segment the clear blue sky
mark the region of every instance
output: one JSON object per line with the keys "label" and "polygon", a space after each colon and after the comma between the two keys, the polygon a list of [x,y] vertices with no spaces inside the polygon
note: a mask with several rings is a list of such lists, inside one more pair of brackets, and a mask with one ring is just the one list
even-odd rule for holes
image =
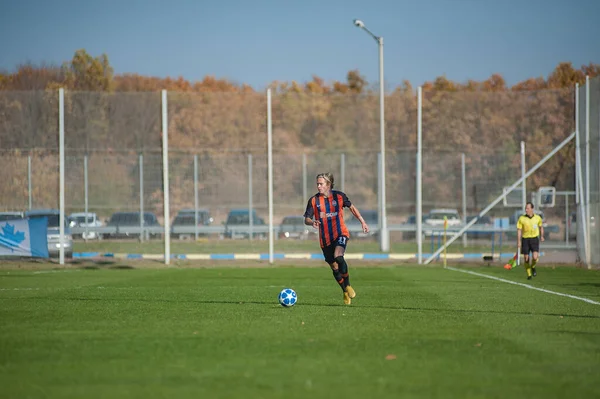
{"label": "clear blue sky", "polygon": [[106,53],[116,73],[133,73],[161,77],[183,77],[191,81],[199,80],[208,75],[248,84],[261,91],[273,80],[307,82],[316,74],[328,82],[335,80],[344,81],[348,70],[358,69],[372,85],[378,81],[378,55],[376,42],[352,23],[353,18],[362,19],[370,30],[385,38],[385,85],[393,88],[406,79],[416,86],[442,75],[454,81],[484,80],[493,73],[501,73],[510,85],[531,77],[546,77],[560,61],[570,61],[577,69],[583,64],[600,63],[600,0],[321,0],[196,0],[93,0],[0,0],[0,30],[2,37],[0,48],[0,69],[14,71],[17,65],[25,62],[57,64],[70,60],[77,49],[84,48],[94,56]]}

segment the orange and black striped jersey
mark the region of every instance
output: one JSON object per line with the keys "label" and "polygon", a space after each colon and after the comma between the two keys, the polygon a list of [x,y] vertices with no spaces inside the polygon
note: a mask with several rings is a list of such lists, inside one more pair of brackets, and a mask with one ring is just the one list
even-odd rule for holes
{"label": "orange and black striped jersey", "polygon": [[328,198],[323,195],[318,193],[309,199],[304,216],[305,218],[309,218],[320,221],[319,234],[321,247],[323,248],[333,243],[340,236],[344,236],[349,237],[349,232],[343,219],[342,209],[345,207],[350,208],[352,205],[346,194],[340,191],[332,190]]}

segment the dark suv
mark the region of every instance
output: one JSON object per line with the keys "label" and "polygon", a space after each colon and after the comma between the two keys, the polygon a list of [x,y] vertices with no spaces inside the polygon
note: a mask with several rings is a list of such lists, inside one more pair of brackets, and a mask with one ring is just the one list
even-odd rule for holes
{"label": "dark suv", "polygon": [[[111,217],[106,227],[116,227],[116,232],[111,232],[106,235],[111,238],[123,238],[140,237],[140,212],[116,212]],[[160,226],[154,213],[150,212],[144,212],[143,221],[144,234],[145,238],[161,238],[162,234],[160,230],[156,228]]]}
{"label": "dark suv", "polygon": [[[185,239],[189,239],[195,236],[196,231],[195,227],[196,221],[196,209],[183,209],[178,212],[172,223],[171,234],[172,238]],[[198,209],[198,230],[201,231],[202,226],[207,226],[213,223],[213,219],[207,209]],[[206,231],[198,234],[201,235],[207,235]]]}
{"label": "dark suv", "polygon": [[[225,238],[248,238],[250,234],[249,230],[250,228],[250,224],[249,209],[231,209],[225,223]],[[264,219],[258,217],[256,211],[252,210],[252,221],[253,229],[252,236],[264,239],[267,237],[268,230],[264,221]]]}

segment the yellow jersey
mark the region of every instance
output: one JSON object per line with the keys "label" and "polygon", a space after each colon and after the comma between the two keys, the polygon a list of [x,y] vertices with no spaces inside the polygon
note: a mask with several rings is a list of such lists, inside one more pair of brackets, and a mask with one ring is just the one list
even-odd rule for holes
{"label": "yellow jersey", "polygon": [[535,214],[531,217],[530,217],[525,214],[520,216],[517,222],[517,229],[522,231],[522,238],[534,238],[540,236],[540,227],[542,227],[542,219],[539,215]]}

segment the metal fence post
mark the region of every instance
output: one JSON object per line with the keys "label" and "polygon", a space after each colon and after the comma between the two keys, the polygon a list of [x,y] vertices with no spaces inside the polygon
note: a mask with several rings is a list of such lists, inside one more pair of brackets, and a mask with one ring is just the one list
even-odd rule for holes
{"label": "metal fence post", "polygon": [[32,170],[31,165],[31,155],[28,155],[28,194],[29,208],[27,209],[31,210],[32,208],[32,179],[31,174]]}
{"label": "metal fence post", "polygon": [[253,240],[253,178],[252,173],[253,175],[253,169],[252,154],[248,154],[248,199],[249,221],[249,240]]}
{"label": "metal fence post", "polygon": [[140,242],[144,242],[144,183],[144,179],[143,158],[143,154],[139,153],[139,194],[140,202],[139,206],[140,210],[140,233],[139,238]]}
{"label": "metal fence post", "polygon": [[85,219],[85,234],[84,241],[87,242],[88,232],[88,156],[86,153],[84,156],[84,197]]}
{"label": "metal fence post", "polygon": [[168,145],[168,112],[167,91],[162,89],[162,132],[163,156],[162,160],[163,166],[163,191],[164,225],[165,263],[167,266],[170,262],[170,204],[169,181],[169,168]]}
{"label": "metal fence post", "polygon": [[198,215],[199,200],[198,193],[198,155],[194,155],[194,197],[195,219],[195,241],[197,241],[199,236],[198,229],[199,220]]}
{"label": "metal fence post", "polygon": [[[466,224],[467,222],[467,211],[466,188],[466,170],[465,153],[461,153],[461,171],[462,193],[462,203],[463,219],[463,223]],[[463,247],[467,247],[468,243],[467,242],[467,232],[463,236]]]}
{"label": "metal fence post", "polygon": [[59,92],[59,175],[59,226],[60,235],[59,242],[59,263],[63,266],[65,254],[64,252],[65,234],[65,187],[65,145],[64,141],[65,137],[64,99],[64,89],[60,87]]}

